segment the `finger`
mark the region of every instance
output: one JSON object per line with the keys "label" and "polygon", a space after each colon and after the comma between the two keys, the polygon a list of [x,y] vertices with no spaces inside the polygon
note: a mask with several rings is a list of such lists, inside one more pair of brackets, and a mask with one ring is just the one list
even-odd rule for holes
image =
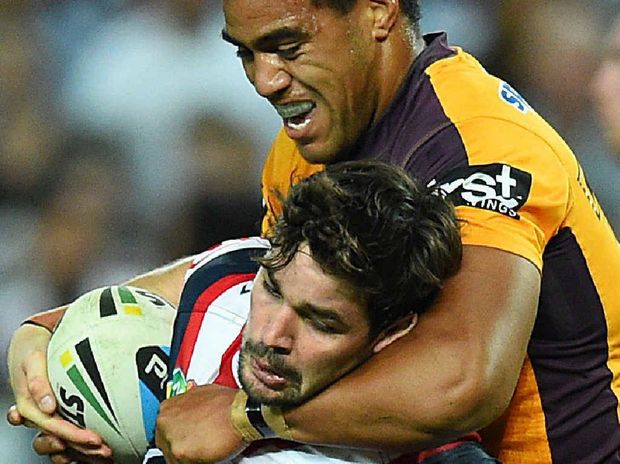
{"label": "finger", "polygon": [[[94,432],[90,430],[80,428],[65,420],[57,414],[50,416],[40,411],[32,402],[28,401],[20,408],[18,399],[18,405],[24,416],[30,418],[24,420],[24,424],[38,429],[46,435],[53,436],[65,442],[70,441],[75,443],[86,444],[93,446],[98,446],[102,444],[102,439]],[[38,439],[44,443],[46,439]]]}
{"label": "finger", "polygon": [[69,448],[74,449],[78,452],[86,456],[101,458],[107,459],[112,457],[112,452],[111,448],[104,443],[100,445],[85,445],[68,442]]}
{"label": "finger", "polygon": [[17,395],[17,412],[21,418],[21,424],[31,427],[33,426],[42,430],[46,430],[43,424],[50,421],[51,416],[41,411],[36,404],[32,400],[30,397],[22,396]]}
{"label": "finger", "polygon": [[55,436],[62,440],[75,444],[84,445],[91,447],[101,446],[104,442],[98,434],[88,429],[83,429],[65,420],[57,414],[51,417],[44,414],[37,410],[32,419],[37,425],[37,427],[47,434]]}
{"label": "finger", "polygon": [[89,456],[72,449],[68,448],[64,454],[73,460],[70,462],[77,462],[85,464],[115,464],[111,458],[105,458],[97,456]]}
{"label": "finger", "polygon": [[111,450],[105,445],[96,449],[91,449],[85,448],[78,450],[72,448],[56,437],[40,433],[33,441],[32,446],[34,450],[38,455],[45,456],[47,455],[53,463],[62,464],[77,462],[84,463],[103,464],[112,463],[111,456]]}
{"label": "finger", "polygon": [[43,352],[35,351],[27,359],[24,365],[24,370],[29,393],[38,406],[41,411],[47,414],[53,414],[56,409],[56,403],[51,386],[47,377],[47,361],[46,356]]}
{"label": "finger", "polygon": [[25,427],[32,428],[37,428],[37,425],[31,421],[26,419],[25,419],[23,424]]}
{"label": "finger", "polygon": [[49,455],[61,453],[65,451],[66,445],[64,441],[57,437],[43,433],[41,432],[35,436],[32,442],[32,447],[35,452],[40,455]]}
{"label": "finger", "polygon": [[8,410],[6,416],[7,422],[11,425],[15,426],[24,425],[24,419],[18,411],[16,405],[12,405]]}
{"label": "finger", "polygon": [[36,424],[29,420],[23,417],[18,411],[16,405],[12,405],[9,409],[7,413],[7,422],[14,426],[18,426],[22,425],[29,428],[37,428]]}
{"label": "finger", "polygon": [[160,429],[161,428],[156,427],[155,436],[155,446],[161,451],[165,458],[165,462],[169,464],[176,464],[170,454],[167,441],[164,436]]}
{"label": "finger", "polygon": [[71,464],[76,462],[74,459],[66,454],[62,453],[63,454],[58,454],[50,455],[49,457],[52,463],[53,464]]}

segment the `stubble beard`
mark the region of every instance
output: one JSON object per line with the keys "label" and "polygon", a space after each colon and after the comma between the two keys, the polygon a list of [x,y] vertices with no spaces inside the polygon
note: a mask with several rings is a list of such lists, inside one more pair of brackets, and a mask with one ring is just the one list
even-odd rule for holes
{"label": "stubble beard", "polygon": [[[300,391],[302,383],[302,377],[299,372],[283,363],[278,356],[272,349],[262,344],[249,341],[245,341],[241,347],[238,369],[238,377],[241,384],[242,388],[250,398],[262,404],[284,408],[288,408],[297,406],[305,400]],[[257,380],[252,378],[250,362],[251,356],[259,358],[267,359],[270,365],[274,367],[281,375],[287,379],[288,385],[280,391],[272,390],[273,395],[267,395],[260,390],[269,388],[263,385],[261,389],[256,386]]]}

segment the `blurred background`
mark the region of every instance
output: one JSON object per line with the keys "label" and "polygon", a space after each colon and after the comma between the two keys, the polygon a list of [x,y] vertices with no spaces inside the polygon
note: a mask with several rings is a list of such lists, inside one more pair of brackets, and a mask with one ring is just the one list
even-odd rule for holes
{"label": "blurred background", "polygon": [[[261,164],[280,123],[271,107],[253,92],[231,47],[219,38],[222,25],[221,0],[0,0],[0,353],[0,410],[4,412],[10,403],[5,354],[10,335],[24,318],[35,312],[69,302],[89,289],[123,280],[224,239],[257,233],[261,213],[259,184]],[[423,31],[448,30],[450,42],[472,52],[488,70],[510,82],[562,135],[575,152],[617,235],[620,228],[620,28],[615,22],[620,14],[619,0],[539,0],[533,3],[513,0],[423,0]],[[31,453],[31,432],[9,427],[0,419],[0,444],[6,464],[48,463]]]}

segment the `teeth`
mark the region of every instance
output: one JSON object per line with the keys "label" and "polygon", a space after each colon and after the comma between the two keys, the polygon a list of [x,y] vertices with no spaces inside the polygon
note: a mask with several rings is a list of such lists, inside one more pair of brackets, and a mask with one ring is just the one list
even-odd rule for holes
{"label": "teeth", "polygon": [[275,108],[280,117],[287,119],[299,116],[310,111],[315,105],[311,102],[300,102],[298,103],[293,103],[285,105],[274,105]]}
{"label": "teeth", "polygon": [[302,123],[296,124],[292,122],[289,120],[286,121],[286,125],[291,128],[295,130],[300,130],[304,129],[309,123],[310,121],[307,117]]}

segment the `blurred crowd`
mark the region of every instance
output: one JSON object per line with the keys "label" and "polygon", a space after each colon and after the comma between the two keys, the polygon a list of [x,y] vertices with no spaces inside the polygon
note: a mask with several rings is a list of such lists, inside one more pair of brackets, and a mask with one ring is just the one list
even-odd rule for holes
{"label": "blurred crowd", "polygon": [[[256,94],[244,76],[233,47],[219,39],[223,21],[220,0],[0,0],[0,351],[4,355],[11,332],[30,313],[65,303],[95,286],[118,282],[180,256],[197,252],[222,239],[257,233],[261,212],[259,184],[261,164],[280,123],[274,110]],[[423,0],[423,31],[448,30],[451,43],[471,51],[488,70],[508,80],[561,134],[577,154],[590,183],[618,235],[620,231],[620,35],[619,0],[540,0],[532,3],[513,0]],[[40,462],[29,451],[29,438],[1,424],[0,445],[9,450],[8,463]],[[9,403],[5,380],[0,387],[0,407]],[[1,359],[0,378],[6,379],[5,359]]]}

